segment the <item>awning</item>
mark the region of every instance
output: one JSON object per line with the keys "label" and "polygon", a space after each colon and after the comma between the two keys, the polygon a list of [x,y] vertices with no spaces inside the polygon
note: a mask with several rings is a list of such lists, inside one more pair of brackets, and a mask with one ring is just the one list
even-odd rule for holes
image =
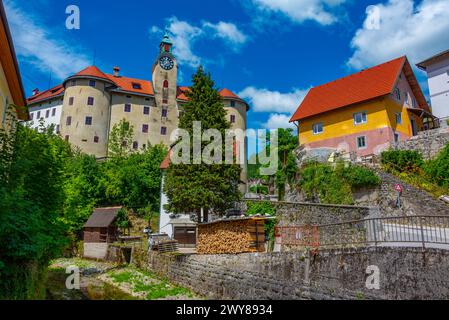
{"label": "awning", "polygon": [[426,118],[439,119],[431,113],[426,110],[418,108],[407,108],[407,110],[413,113],[419,117],[422,118]]}

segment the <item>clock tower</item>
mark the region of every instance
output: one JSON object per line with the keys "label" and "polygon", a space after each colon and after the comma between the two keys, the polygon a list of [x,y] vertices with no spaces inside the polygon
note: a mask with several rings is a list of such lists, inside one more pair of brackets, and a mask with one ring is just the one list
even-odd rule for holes
{"label": "clock tower", "polygon": [[177,88],[177,82],[178,64],[172,52],[173,44],[167,32],[166,32],[159,47],[159,54],[153,66],[153,72],[152,76],[157,116],[158,118],[160,115],[160,128],[161,140],[169,145],[170,143],[170,135],[178,126]]}

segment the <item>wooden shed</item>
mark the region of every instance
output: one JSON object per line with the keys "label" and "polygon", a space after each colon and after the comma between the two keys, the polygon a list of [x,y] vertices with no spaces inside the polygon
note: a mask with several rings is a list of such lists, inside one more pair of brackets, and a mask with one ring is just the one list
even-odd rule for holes
{"label": "wooden shed", "polygon": [[198,233],[197,254],[232,254],[258,252],[265,252],[265,222],[268,218],[260,217],[246,217],[242,218],[223,219],[208,223],[198,224]]}

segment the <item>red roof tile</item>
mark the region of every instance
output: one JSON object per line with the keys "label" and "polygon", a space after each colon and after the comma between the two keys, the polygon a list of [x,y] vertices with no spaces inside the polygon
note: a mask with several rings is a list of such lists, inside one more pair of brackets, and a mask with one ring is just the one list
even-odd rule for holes
{"label": "red roof tile", "polygon": [[[108,75],[105,75],[119,87],[123,90],[129,92],[139,93],[149,95],[154,95],[153,85],[150,81],[131,78],[125,77],[116,77],[113,75],[106,74]],[[140,85],[140,89],[136,87],[135,89],[134,85]]]}
{"label": "red roof tile", "polygon": [[63,85],[59,85],[50,89],[39,93],[27,99],[27,104],[32,104],[55,97],[64,93],[64,89]]}
{"label": "red roof tile", "polygon": [[227,98],[233,98],[241,100],[242,99],[235,94],[226,88],[225,88],[223,89],[219,92],[222,97]]}
{"label": "red roof tile", "polygon": [[[225,98],[229,98],[241,100],[243,101],[242,99],[228,89],[225,88],[221,90],[220,89],[219,93],[221,97]],[[186,95],[186,93],[190,88],[186,86],[179,86],[177,90],[177,97],[180,101],[181,100],[187,101],[188,99]]]}
{"label": "red roof tile", "polygon": [[320,86],[311,89],[297,110],[291,118],[290,122],[297,121],[313,116],[333,110],[387,95],[392,93],[405,63],[408,59],[404,56],[348,76]]}
{"label": "red roof tile", "polygon": [[94,66],[89,66],[76,74],[73,76],[87,76],[94,77],[107,80],[110,80],[107,75],[102,72],[98,67]]}

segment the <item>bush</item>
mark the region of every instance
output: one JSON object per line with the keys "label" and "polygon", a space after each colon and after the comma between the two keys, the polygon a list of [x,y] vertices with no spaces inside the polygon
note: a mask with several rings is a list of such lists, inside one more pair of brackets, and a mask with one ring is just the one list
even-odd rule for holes
{"label": "bush", "polygon": [[430,180],[440,186],[445,188],[449,188],[449,144],[447,144],[443,150],[439,154],[436,158],[427,162],[424,167],[424,170]]}
{"label": "bush", "polygon": [[368,169],[363,167],[355,166],[351,165],[350,167],[344,168],[342,173],[345,180],[350,184],[352,189],[356,189],[365,187],[369,188],[370,187],[374,187],[380,185],[381,180],[376,173]]}
{"label": "bush", "polygon": [[254,186],[253,185],[250,189],[250,192],[255,193],[262,194],[266,195],[269,194],[268,186],[258,185]]}
{"label": "bush", "polygon": [[392,150],[388,151],[382,152],[381,157],[381,162],[385,167],[401,172],[416,172],[422,167],[424,163],[422,155],[418,151],[404,150]]}

